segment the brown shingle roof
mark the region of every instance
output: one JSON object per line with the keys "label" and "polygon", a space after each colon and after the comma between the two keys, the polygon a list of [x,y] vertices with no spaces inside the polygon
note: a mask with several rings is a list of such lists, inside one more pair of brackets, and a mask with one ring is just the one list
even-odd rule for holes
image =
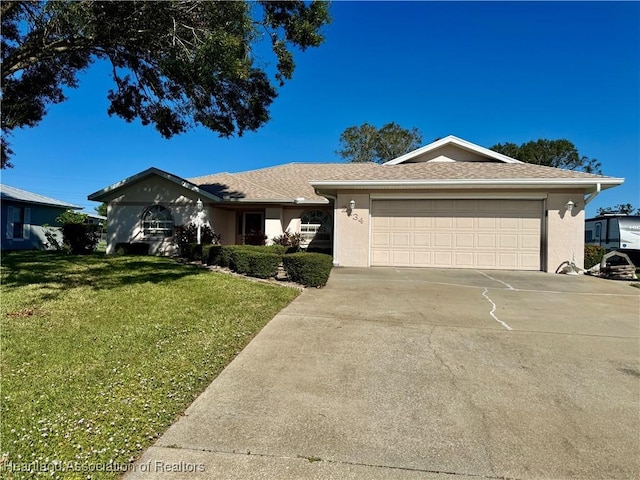
{"label": "brown shingle roof", "polygon": [[192,183],[217,196],[253,200],[291,201],[302,197],[307,201],[314,201],[326,203],[326,198],[317,195],[310,181],[365,182],[440,180],[520,180],[573,179],[594,180],[610,178],[586,173],[530,164],[515,164],[484,162],[431,162],[427,163],[410,163],[394,165],[381,165],[373,163],[294,163],[237,173],[223,173],[188,179]]}
{"label": "brown shingle roof", "polygon": [[[328,178],[335,174],[349,175],[357,177],[359,171],[365,164],[343,163],[292,163],[288,164],[232,174],[224,173],[188,179],[189,181],[210,192],[222,198],[227,194],[231,198],[242,198],[260,200],[272,200],[291,201],[297,198],[303,198],[307,201],[328,202],[324,197],[316,195],[315,190],[310,184],[310,180],[317,178]],[[381,166],[376,164],[370,164],[377,167]]]}
{"label": "brown shingle roof", "polygon": [[514,164],[483,162],[429,162],[425,163],[409,163],[394,165],[363,164],[361,169],[356,172],[337,172],[329,177],[323,178],[314,178],[314,180],[337,180],[380,181],[389,180],[393,181],[410,180],[446,180],[483,179],[487,180],[526,179],[593,179],[604,178],[597,175],[531,164]]}

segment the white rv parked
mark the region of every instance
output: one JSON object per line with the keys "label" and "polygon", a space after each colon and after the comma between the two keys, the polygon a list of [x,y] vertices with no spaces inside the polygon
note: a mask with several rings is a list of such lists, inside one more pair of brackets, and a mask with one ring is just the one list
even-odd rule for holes
{"label": "white rv parked", "polygon": [[629,215],[612,214],[585,220],[585,244],[600,245],[607,251],[617,250],[627,254],[637,266],[640,256],[640,216],[636,215]]}

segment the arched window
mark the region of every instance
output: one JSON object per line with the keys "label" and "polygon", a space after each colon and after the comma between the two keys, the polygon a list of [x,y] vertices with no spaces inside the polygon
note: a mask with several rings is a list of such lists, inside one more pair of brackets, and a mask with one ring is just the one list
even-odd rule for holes
{"label": "arched window", "polygon": [[301,229],[300,233],[302,238],[302,246],[308,247],[313,241],[313,246],[325,248],[330,248],[332,244],[331,231],[332,233],[332,218],[327,212],[320,210],[312,210],[304,213],[301,218]]}
{"label": "arched window", "polygon": [[174,225],[173,219],[170,211],[165,207],[157,205],[146,208],[142,216],[142,226],[144,236],[169,237],[173,235]]}

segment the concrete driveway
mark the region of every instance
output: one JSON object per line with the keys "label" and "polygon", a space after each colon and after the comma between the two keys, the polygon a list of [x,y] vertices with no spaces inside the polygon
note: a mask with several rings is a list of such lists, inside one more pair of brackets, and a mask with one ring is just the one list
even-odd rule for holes
{"label": "concrete driveway", "polygon": [[368,269],[335,268],[326,288],[308,290],[275,317],[151,449],[146,452],[126,478],[279,479],[318,478],[414,479],[510,478],[640,478],[640,290],[622,282],[539,273],[454,270],[372,268]]}

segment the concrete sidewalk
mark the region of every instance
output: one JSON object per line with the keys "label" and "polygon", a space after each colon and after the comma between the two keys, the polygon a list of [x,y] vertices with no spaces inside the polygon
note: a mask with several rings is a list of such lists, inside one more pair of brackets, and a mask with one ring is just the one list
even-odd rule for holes
{"label": "concrete sidewalk", "polygon": [[442,271],[423,269],[335,269],[326,288],[308,290],[278,314],[134,466],[125,479],[243,479],[456,478],[636,478],[640,477],[639,405],[640,393],[639,340],[640,290],[621,283],[590,278],[519,272]]}

